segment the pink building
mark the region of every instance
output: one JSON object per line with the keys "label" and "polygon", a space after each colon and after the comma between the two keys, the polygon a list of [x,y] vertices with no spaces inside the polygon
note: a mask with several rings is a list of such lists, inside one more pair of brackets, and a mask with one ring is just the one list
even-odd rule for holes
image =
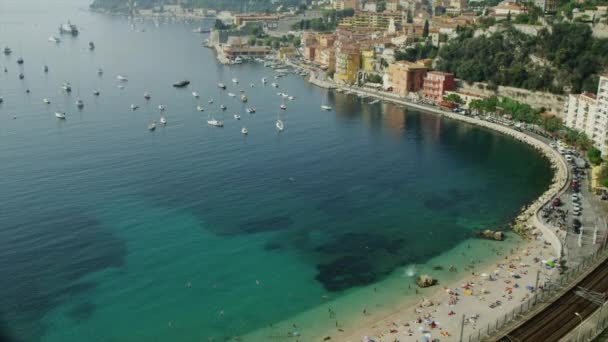
{"label": "pink building", "polygon": [[423,93],[425,98],[430,100],[434,102],[439,102],[443,100],[443,96],[445,91],[452,91],[455,87],[454,75],[450,73],[446,73],[437,71],[427,72],[424,82]]}

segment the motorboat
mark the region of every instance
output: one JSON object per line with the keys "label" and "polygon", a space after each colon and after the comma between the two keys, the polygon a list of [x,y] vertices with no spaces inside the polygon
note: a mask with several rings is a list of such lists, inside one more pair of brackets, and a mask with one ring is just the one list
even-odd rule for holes
{"label": "motorboat", "polygon": [[48,41],[55,43],[60,43],[60,39],[59,38],[54,36],[50,36],[48,39]]}
{"label": "motorboat", "polygon": [[210,104],[214,103],[214,101],[215,100],[211,99],[207,102]]}
{"label": "motorboat", "polygon": [[192,96],[196,98],[199,98],[199,93],[195,92],[192,92]]}
{"label": "motorboat", "polygon": [[277,120],[275,125],[279,132],[283,131],[284,129],[284,124],[282,120],[279,119]]}
{"label": "motorboat", "polygon": [[22,59],[21,57],[17,59],[17,64],[21,65],[25,63],[24,62],[23,57]]}
{"label": "motorboat", "polygon": [[241,95],[241,101],[244,102],[244,103],[248,101],[248,100],[247,96],[243,95]]}
{"label": "motorboat", "polygon": [[69,34],[76,35],[79,33],[78,29],[76,25],[72,24],[68,21],[68,23],[67,24],[63,24],[59,26],[59,32],[62,34]]}
{"label": "motorboat", "polygon": [[0,95],[0,104],[4,103],[3,102],[3,99]]}
{"label": "motorboat", "polygon": [[288,94],[284,93],[283,93],[280,95],[284,98],[288,98],[290,96]]}
{"label": "motorboat", "polygon": [[125,88],[124,85],[119,84],[119,85],[116,86],[120,89],[124,89]]}
{"label": "motorboat", "polygon": [[233,63],[236,64],[242,64],[243,62],[242,58],[241,58],[237,56],[234,60]]}
{"label": "motorboat", "polygon": [[220,104],[220,108],[221,110],[225,110],[228,108],[226,106],[222,104],[221,106]]}
{"label": "motorboat", "polygon": [[80,109],[84,107],[84,102],[80,99],[78,99],[75,103],[78,108]]}
{"label": "motorboat", "polygon": [[243,89],[239,89],[240,94],[241,93],[244,93],[246,91]]}
{"label": "motorboat", "polygon": [[119,75],[115,78],[118,78],[116,79],[122,82],[126,82],[128,81],[127,77],[126,77],[122,75]]}
{"label": "motorboat", "polygon": [[238,79],[236,78],[232,78],[232,82],[235,84],[238,84]]}
{"label": "motorboat", "polygon": [[70,86],[69,82],[65,82],[64,84],[63,82],[62,89],[67,92],[71,92],[71,84]]}
{"label": "motorboat", "polygon": [[199,105],[196,107],[197,111],[202,112],[204,111],[204,108],[201,106]]}
{"label": "motorboat", "polygon": [[93,50],[95,49],[95,45],[94,42],[90,41],[88,42],[89,48],[89,50]]}
{"label": "motorboat", "polygon": [[51,102],[48,98],[44,98],[43,101],[44,104],[50,104]]}
{"label": "motorboat", "polygon": [[261,80],[263,84],[266,84],[267,82],[267,80],[264,76]]}
{"label": "motorboat", "polygon": [[24,74],[22,73],[20,73],[18,77],[20,78],[18,79],[22,79],[20,80],[24,79]]}
{"label": "motorboat", "polygon": [[321,109],[325,111],[331,111],[332,109],[332,107],[327,105],[321,105]]}
{"label": "motorboat", "polygon": [[158,106],[158,108],[160,111],[164,111],[165,109],[165,108],[162,104]]}
{"label": "motorboat", "polygon": [[241,133],[244,135],[247,135],[248,133],[248,131],[246,127],[244,127],[241,129]]}
{"label": "motorboat", "polygon": [[218,88],[222,89],[226,89],[226,85],[223,83],[218,83]]}
{"label": "motorboat", "polygon": [[139,107],[137,105],[133,104],[132,103],[130,107],[132,111],[133,110],[137,110]]}
{"label": "motorboat", "polygon": [[98,90],[94,90],[93,93],[94,96],[99,96],[100,94],[100,90],[96,89]]}
{"label": "motorboat", "polygon": [[178,82],[173,83],[173,87],[178,88],[182,88],[188,86],[190,83],[191,82],[187,80],[183,80]]}
{"label": "motorboat", "polygon": [[251,107],[247,107],[249,108],[246,108],[246,112],[250,114],[254,113],[256,112],[255,108]]}
{"label": "motorboat", "polygon": [[144,93],[144,97],[146,100],[150,100],[151,96],[148,92],[146,92]]}
{"label": "motorboat", "polygon": [[149,123],[148,126],[148,130],[153,131],[156,129],[156,123],[157,122],[153,121]]}
{"label": "motorboat", "polygon": [[234,119],[236,120],[240,120],[241,118],[241,116],[237,114],[234,114]]}
{"label": "motorboat", "polygon": [[233,93],[228,93],[228,96],[230,97],[234,97],[237,96]]}
{"label": "motorboat", "polygon": [[219,120],[213,119],[211,119],[207,121],[208,125],[216,127],[223,127],[223,122]]}
{"label": "motorboat", "polygon": [[7,46],[3,49],[3,53],[6,55],[10,55],[12,52],[12,50]]}
{"label": "motorboat", "polygon": [[286,110],[287,108],[285,104],[281,104],[280,107],[281,110]]}
{"label": "motorboat", "polygon": [[294,96],[288,96],[288,100],[292,101],[296,98]]}
{"label": "motorboat", "polygon": [[164,116],[161,116],[160,118],[160,122],[162,125],[166,125],[167,123],[167,121]]}
{"label": "motorboat", "polygon": [[65,112],[55,112],[55,117],[59,119],[63,119],[62,120],[66,119],[66,115]]}
{"label": "motorboat", "polygon": [[276,83],[274,82],[270,84],[275,88],[278,88],[280,86]]}
{"label": "motorboat", "polygon": [[250,87],[253,88],[255,86],[254,83],[250,83]]}

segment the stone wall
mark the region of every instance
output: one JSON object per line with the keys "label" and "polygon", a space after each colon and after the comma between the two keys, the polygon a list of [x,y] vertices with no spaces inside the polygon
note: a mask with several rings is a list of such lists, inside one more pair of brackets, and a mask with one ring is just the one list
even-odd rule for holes
{"label": "stone wall", "polygon": [[483,83],[475,83],[470,85],[463,81],[458,80],[458,91],[479,94],[483,96],[490,96],[494,95],[502,97],[508,97],[520,102],[528,104],[535,108],[539,108],[544,107],[550,112],[560,117],[563,117],[564,111],[564,106],[567,102],[567,96],[551,94],[552,93],[530,91],[525,89],[503,86],[499,86],[497,91],[487,89],[487,85]]}

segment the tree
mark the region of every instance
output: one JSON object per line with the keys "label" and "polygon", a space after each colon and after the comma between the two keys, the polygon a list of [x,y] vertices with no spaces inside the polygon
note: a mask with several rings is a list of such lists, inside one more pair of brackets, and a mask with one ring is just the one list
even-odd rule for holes
{"label": "tree", "polygon": [[253,35],[251,36],[249,36],[248,40],[248,44],[249,46],[253,46],[256,45],[256,41],[257,41],[256,37]]}
{"label": "tree", "polygon": [[407,16],[406,19],[407,23],[413,23],[413,19],[411,11],[408,8],[407,12]]}
{"label": "tree", "polygon": [[598,165],[602,163],[601,151],[594,147],[591,147],[587,152],[587,156],[590,162],[594,165]]}
{"label": "tree", "polygon": [[429,33],[429,21],[427,20],[425,20],[425,22],[423,30],[423,34],[422,34],[424,38],[428,37]]}
{"label": "tree", "polygon": [[445,96],[444,100],[446,101],[455,103],[460,104],[464,104],[464,101],[459,95],[455,94],[450,94],[446,96]]}
{"label": "tree", "polygon": [[509,11],[506,18],[506,21],[509,22],[511,21],[511,12]]}

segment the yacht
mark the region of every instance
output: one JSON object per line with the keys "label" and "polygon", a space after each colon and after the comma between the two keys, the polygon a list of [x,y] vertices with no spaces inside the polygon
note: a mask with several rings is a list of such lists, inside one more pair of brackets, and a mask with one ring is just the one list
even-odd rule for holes
{"label": "yacht", "polygon": [[126,82],[128,81],[127,77],[126,77],[122,75],[119,75],[115,78],[118,78],[116,79],[122,82]]}
{"label": "yacht", "polygon": [[208,125],[216,127],[223,127],[223,122],[219,120],[213,119],[211,119],[207,121]]}
{"label": "yacht", "polygon": [[167,124],[167,120],[163,117],[165,116],[161,116],[160,118],[160,122],[162,125],[166,125]]}
{"label": "yacht", "polygon": [[183,80],[178,82],[173,83],[173,87],[178,88],[182,88],[188,86],[190,83],[191,82],[187,80]]}
{"label": "yacht", "polygon": [[68,22],[69,23],[60,25],[59,30],[60,33],[65,34],[63,33],[68,34],[76,35],[79,33],[78,29],[76,25],[72,24],[68,21]]}
{"label": "yacht", "polygon": [[9,55],[13,52],[12,51],[8,46],[6,46],[3,51],[3,52],[5,55]]}
{"label": "yacht", "polygon": [[51,102],[48,98],[44,98],[43,101],[44,104],[50,104]]}
{"label": "yacht", "polygon": [[95,48],[95,44],[91,41],[89,41],[88,45],[90,50],[94,50]]}
{"label": "yacht", "polygon": [[23,57],[22,59],[21,57],[17,59],[17,64],[22,65],[24,62]]}
{"label": "yacht", "polygon": [[244,135],[247,135],[248,133],[248,131],[246,127],[244,127],[241,129],[241,133]]}
{"label": "yacht", "polygon": [[228,93],[228,96],[233,97],[237,96],[233,93]]}
{"label": "yacht", "polygon": [[287,98],[290,96],[286,93],[282,93],[281,95],[283,98]]}
{"label": "yacht", "polygon": [[244,102],[244,103],[248,101],[248,100],[247,96],[243,95],[241,95],[241,101]]}
{"label": "yacht", "polygon": [[197,111],[202,112],[204,111],[204,108],[201,106],[199,105],[196,107]]}
{"label": "yacht", "polygon": [[65,118],[66,120],[66,116],[65,112],[55,112],[55,114],[56,118],[64,120]]}
{"label": "yacht", "polygon": [[282,132],[284,129],[284,124],[282,120],[279,119],[277,120],[275,125],[279,132]]}
{"label": "yacht", "polygon": [[144,97],[146,100],[150,100],[151,96],[148,92],[146,92],[144,93]]}
{"label": "yacht", "polygon": [[46,74],[49,70],[48,66],[45,65],[43,69]]}
{"label": "yacht", "polygon": [[237,56],[234,60],[233,63],[236,64],[242,64],[243,62],[242,58],[241,58]]}
{"label": "yacht", "polygon": [[241,116],[237,114],[234,114],[234,119],[236,120],[240,120],[241,118]]}
{"label": "yacht", "polygon": [[94,96],[99,96],[100,94],[100,90],[96,89],[98,90],[94,90],[93,93]]}
{"label": "yacht", "polygon": [[294,96],[288,96],[288,100],[292,101],[296,98]]}
{"label": "yacht", "polygon": [[130,107],[132,111],[133,110],[137,110],[139,107],[137,105],[133,104],[132,103]]}
{"label": "yacht", "polygon": [[149,123],[148,126],[148,130],[153,131],[156,129],[156,123],[157,122],[153,121]]}
{"label": "yacht", "polygon": [[274,83],[271,83],[272,86],[276,88],[280,87],[279,86],[278,84],[273,82]]}
{"label": "yacht", "polygon": [[165,108],[162,104],[158,106],[158,108],[160,111],[164,111],[165,109]]}
{"label": "yacht", "polygon": [[250,83],[250,87],[253,88],[255,86],[254,83]]}
{"label": "yacht", "polygon": [[84,103],[80,98],[75,102],[77,103],[75,103],[78,108],[81,109],[84,107]]}
{"label": "yacht", "polygon": [[247,107],[249,108],[246,108],[246,112],[250,114],[254,113],[256,112],[255,108],[251,107]]}
{"label": "yacht", "polygon": [[226,89],[226,85],[223,83],[218,83],[218,88],[222,89]]}
{"label": "yacht", "polygon": [[60,43],[60,39],[59,38],[54,36],[51,36],[47,39],[51,42],[56,43]]}
{"label": "yacht", "polygon": [[195,92],[192,92],[192,96],[196,98],[199,98],[199,93]]}
{"label": "yacht", "polygon": [[286,110],[287,108],[285,104],[281,104],[280,107],[281,110]]}
{"label": "yacht", "polygon": [[62,86],[63,90],[65,90],[67,92],[71,92],[71,84],[70,86],[69,82],[64,82]]}
{"label": "yacht", "polygon": [[232,82],[235,84],[238,84],[238,79],[236,78],[232,78]]}
{"label": "yacht", "polygon": [[325,111],[331,111],[332,109],[332,107],[327,105],[321,105],[321,109]]}

